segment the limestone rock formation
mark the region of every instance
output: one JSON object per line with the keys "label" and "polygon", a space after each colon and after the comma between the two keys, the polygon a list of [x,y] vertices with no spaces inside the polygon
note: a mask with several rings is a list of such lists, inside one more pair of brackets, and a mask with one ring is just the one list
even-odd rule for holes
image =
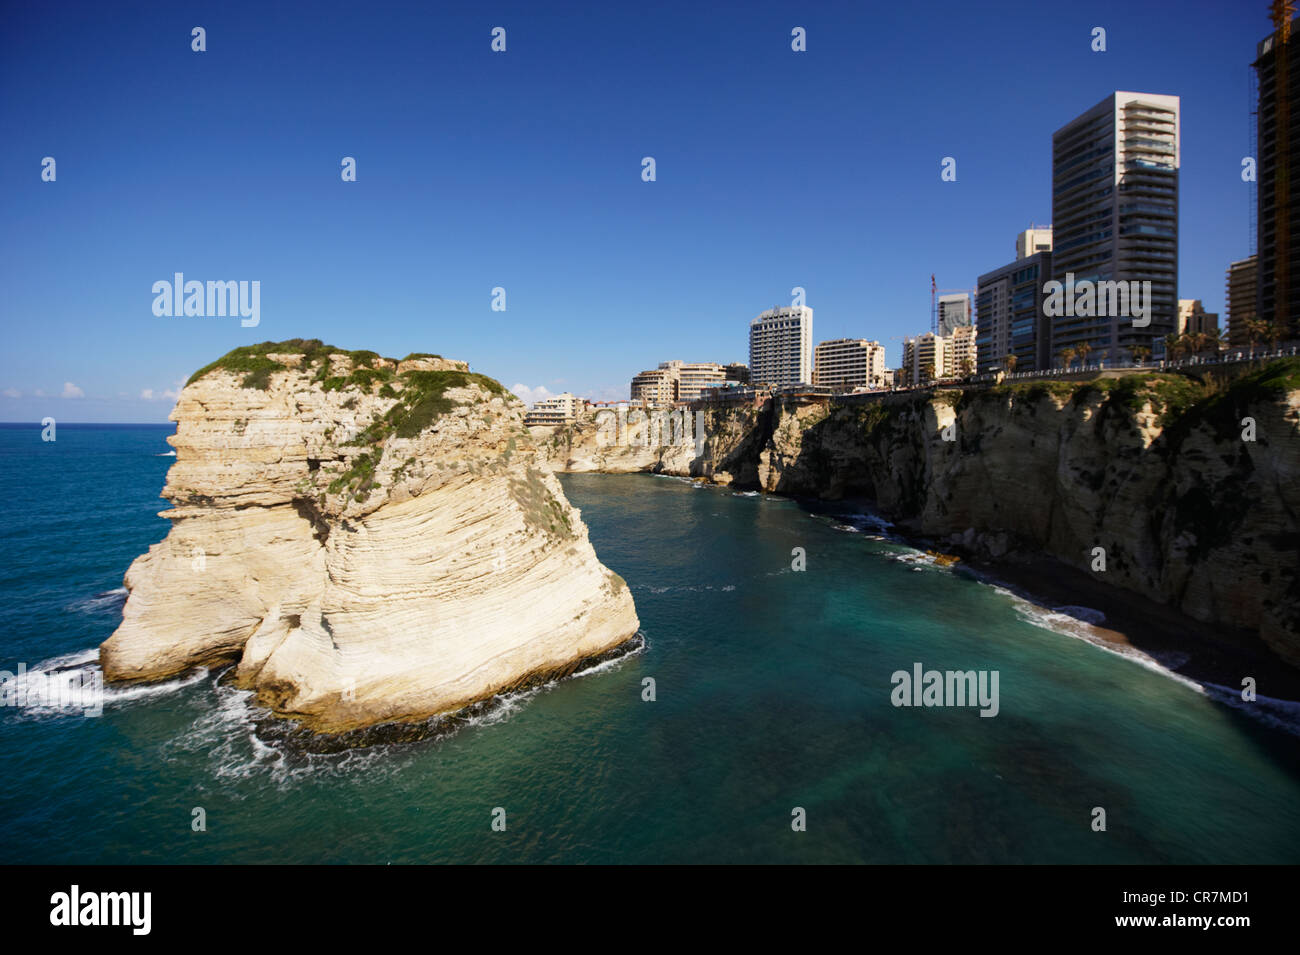
{"label": "limestone rock formation", "polygon": [[[1300,361],[1291,358],[1233,380],[1195,380],[1176,375],[1140,375],[1089,382],[1033,382],[995,387],[900,393],[858,402],[833,403],[773,398],[763,408],[704,406],[704,451],[630,445],[594,450],[595,433],[588,424],[558,432],[548,440],[547,459],[557,469],[640,470],[705,477],[771,492],[830,499],[852,496],[870,497],[884,514],[915,534],[948,540],[993,559],[1031,560],[1041,553],[1090,572],[1095,547],[1106,551],[1105,583],[1143,595],[1205,623],[1254,631],[1283,659],[1300,667]],[[1249,418],[1253,440],[1242,439]]]}
{"label": "limestone rock formation", "polygon": [[166,479],[171,533],[130,566],[123,623],[99,651],[109,680],[157,680],[199,665],[238,660],[237,679],[275,712],[326,733],[444,713],[528,681],[562,673],[633,638],[639,623],[624,580],[598,562],[581,519],[548,469],[538,467],[536,447],[522,423],[522,404],[496,382],[438,356],[414,356],[399,362],[367,352],[341,352],[313,340],[240,348],[195,374],[174,408],[176,460]]}

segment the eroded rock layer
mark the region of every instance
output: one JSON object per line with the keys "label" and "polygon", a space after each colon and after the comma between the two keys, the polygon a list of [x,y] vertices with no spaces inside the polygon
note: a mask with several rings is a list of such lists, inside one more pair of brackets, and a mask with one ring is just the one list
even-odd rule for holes
{"label": "eroded rock layer", "polygon": [[198,665],[237,660],[237,680],[277,713],[327,733],[445,713],[533,678],[560,673],[635,636],[639,624],[626,583],[598,562],[580,517],[549,470],[537,467],[535,446],[522,421],[523,405],[494,381],[438,356],[410,356],[399,363],[368,352],[343,352],[310,340],[240,349],[195,374],[174,408],[176,459],[164,489],[172,531],[133,563],[125,579],[129,594],[120,628],[100,647],[101,664],[109,680],[157,680]]}

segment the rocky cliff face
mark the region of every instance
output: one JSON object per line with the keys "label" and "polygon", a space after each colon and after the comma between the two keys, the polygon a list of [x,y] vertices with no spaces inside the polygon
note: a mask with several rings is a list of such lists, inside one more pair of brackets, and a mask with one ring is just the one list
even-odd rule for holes
{"label": "rocky cliff face", "polygon": [[608,410],[589,415],[570,426],[531,429],[540,447],[540,457],[553,469],[570,472],[622,473],[644,471],[705,478],[716,483],[757,486],[759,454],[769,437],[772,408],[743,406],[711,408],[676,420],[664,413],[633,410],[623,415]]}
{"label": "rocky cliff face", "polygon": [[537,450],[522,423],[522,404],[491,379],[469,373],[465,364],[425,355],[397,362],[368,352],[342,352],[311,340],[239,349],[194,375],[174,408],[176,458],[164,489],[172,532],[130,566],[123,623],[100,648],[102,667],[109,680],[158,680],[193,666],[238,660],[237,679],[274,711],[325,732],[444,713],[524,682],[560,674],[633,638],[639,621],[623,580],[598,562],[580,517],[548,470],[537,467]]}
{"label": "rocky cliff face", "polygon": [[[1045,553],[1114,585],[1154,599],[1203,622],[1256,631],[1285,660],[1300,667],[1300,364],[1291,360],[1230,383],[1197,382],[1169,374],[1080,383],[1059,382],[899,395],[859,405],[803,404],[778,400],[761,410],[706,409],[706,453],[683,462],[677,448],[655,455],[638,449],[643,469],[708,477],[774,492],[828,498],[858,495],[872,498],[884,513],[911,531],[990,558],[1028,560]],[[561,460],[586,462],[588,434],[577,428]],[[1254,421],[1253,440],[1245,440],[1243,418]],[[1099,572],[1095,547],[1104,549],[1105,570]]]}

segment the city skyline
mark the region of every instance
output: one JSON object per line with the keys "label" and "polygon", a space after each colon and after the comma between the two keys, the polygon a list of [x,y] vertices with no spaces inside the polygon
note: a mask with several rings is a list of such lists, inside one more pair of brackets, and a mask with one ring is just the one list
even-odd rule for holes
{"label": "city skyline", "polygon": [[[438,17],[409,8],[358,36],[327,15],[300,22],[238,5],[221,12],[153,13],[149,31],[96,11],[58,29],[5,12],[0,120],[14,132],[0,156],[6,210],[6,354],[0,365],[0,418],[162,422],[189,373],[236,346],[301,336],[398,355],[426,350],[458,358],[532,397],[569,391],[599,400],[626,396],[632,375],[675,352],[721,362],[747,360],[741,326],[802,287],[818,317],[815,343],[849,337],[881,340],[889,368],[901,363],[901,341],[928,328],[930,274],[942,288],[973,287],[978,276],[1011,261],[1016,234],[1051,217],[1051,133],[1117,89],[1179,96],[1183,105],[1178,296],[1225,316],[1224,270],[1251,253],[1249,189],[1239,176],[1249,137],[1249,65],[1270,27],[1263,7],[1100,4],[1080,14],[1004,3],[974,10],[954,7],[937,35],[919,10],[871,16],[842,5],[808,14],[791,7],[642,18],[618,12],[551,18],[519,7]],[[151,285],[180,271],[201,281],[260,281],[262,300],[258,326],[225,317],[155,317]],[[1031,81],[986,64],[1050,41],[1057,54],[1035,63]],[[302,73],[270,101],[248,100],[249,86],[269,68]],[[932,73],[898,37],[924,37],[961,83]],[[112,129],[92,118],[103,97],[116,97],[130,122]],[[1015,116],[1016,146],[977,107],[992,104]],[[529,107],[571,101],[573,118],[540,124]],[[300,115],[323,117],[328,132],[294,136]],[[206,52],[190,50],[190,27],[208,17]],[[499,21],[510,31],[507,51],[494,55],[489,32]],[[340,181],[342,158],[356,157],[357,182]],[[790,50],[790,29],[807,29],[807,51]],[[179,95],[206,107],[170,118]],[[58,160],[57,181],[41,182],[41,159]],[[585,71],[598,68],[614,80],[592,91]],[[436,44],[446,34],[480,36],[482,43]],[[1106,29],[1107,51],[1091,51],[1093,27]],[[941,180],[941,161],[957,159],[957,181]],[[643,157],[655,157],[655,182],[643,181]],[[495,288],[504,289],[506,311],[492,311]],[[83,346],[74,357],[58,347],[74,337]],[[1142,38],[1159,28],[1163,43],[1148,49]],[[704,89],[715,111],[696,109]]]}

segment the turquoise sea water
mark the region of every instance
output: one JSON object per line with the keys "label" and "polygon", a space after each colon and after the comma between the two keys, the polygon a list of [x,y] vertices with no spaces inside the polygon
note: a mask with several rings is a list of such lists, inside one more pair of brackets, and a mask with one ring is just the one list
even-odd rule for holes
{"label": "turquoise sea water", "polygon": [[[966,574],[929,567],[865,516],[815,513],[797,503],[644,475],[572,475],[561,478],[603,562],[627,578],[648,644],[642,652],[585,675],[510,699],[450,738],[310,756],[257,736],[246,696],[204,673],[150,690],[111,691],[102,717],[0,708],[0,862],[1300,862],[1300,738],[1216,701],[1186,684],[1040,624],[1057,620]],[[0,571],[0,669],[84,659],[118,624],[125,567],[168,531],[160,511],[169,427],[60,426],[56,443],[41,442],[39,426],[0,426],[0,521],[6,541]],[[890,675],[920,662],[925,668],[999,671],[999,715],[982,719],[975,708],[895,708]],[[791,831],[792,808],[806,810],[807,831]],[[1107,832],[1092,831],[1093,807],[1106,809]],[[206,811],[207,832],[191,831],[193,808]],[[506,809],[506,832],[490,828],[495,807]],[[654,677],[657,700],[642,701],[643,678]],[[795,547],[806,552],[806,571],[791,570]]]}

